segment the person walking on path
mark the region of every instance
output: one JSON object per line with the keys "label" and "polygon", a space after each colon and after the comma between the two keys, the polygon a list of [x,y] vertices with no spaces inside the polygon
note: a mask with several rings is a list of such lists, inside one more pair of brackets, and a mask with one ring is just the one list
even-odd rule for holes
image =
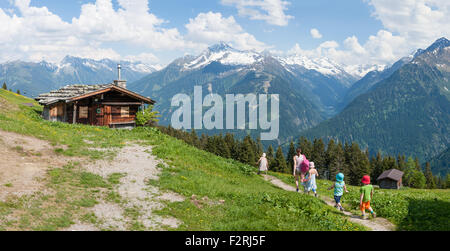
{"label": "person walking on path", "polygon": [[293,158],[294,162],[293,171],[293,176],[295,177],[296,189],[297,193],[299,190],[299,175],[300,177],[300,182],[303,182],[304,178],[304,174],[301,171],[301,163],[302,165],[304,158],[305,160],[304,155],[301,154],[301,149],[299,148],[298,147],[296,151],[297,153]]}
{"label": "person walking on path", "polygon": [[266,157],[266,153],[263,153],[259,160],[258,159],[257,165],[259,162],[259,167],[258,174],[262,173],[260,172],[265,172],[267,176],[268,166],[268,161]]}
{"label": "person walking on path", "polygon": [[335,203],[337,204],[334,206],[342,211],[344,211],[344,209],[341,204],[340,202],[342,195],[343,197],[344,190],[348,193],[344,180],[344,174],[342,173],[338,173],[336,176],[336,182],[327,190],[332,190],[330,189],[334,188],[334,195]]}
{"label": "person walking on path", "polygon": [[309,170],[306,178],[305,179],[305,190],[309,195],[309,192],[312,190],[314,192],[314,196],[317,197],[317,191],[316,177],[320,176],[315,168],[315,166],[314,162],[310,162],[309,164],[310,168],[310,170]]}
{"label": "person walking on path", "polygon": [[366,175],[362,178],[361,182],[364,184],[360,189],[361,194],[360,197],[360,209],[362,213],[362,219],[367,219],[365,212],[366,209],[368,209],[374,218],[377,216],[370,205],[370,201],[372,200],[373,196],[374,189],[372,185],[370,183],[370,176]]}

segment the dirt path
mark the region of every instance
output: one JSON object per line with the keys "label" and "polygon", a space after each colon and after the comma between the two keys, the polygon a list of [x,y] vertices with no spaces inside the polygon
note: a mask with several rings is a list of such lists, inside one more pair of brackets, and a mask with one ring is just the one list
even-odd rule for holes
{"label": "dirt path", "polygon": [[47,142],[36,138],[0,130],[0,154],[1,158],[0,165],[0,201],[3,201],[12,196],[19,196],[29,195],[37,191],[41,191],[45,188],[41,180],[45,177],[48,166],[62,166],[71,160],[77,160],[74,158],[59,156],[54,152],[54,147]]}
{"label": "dirt path", "polygon": [[106,179],[112,174],[121,174],[120,183],[115,190],[120,196],[124,202],[118,204],[104,201],[98,204],[91,209],[101,223],[99,226],[91,226],[84,224],[78,224],[71,226],[68,230],[95,230],[99,229],[122,230],[129,230],[138,227],[142,230],[161,230],[163,226],[167,226],[175,228],[181,223],[177,219],[171,218],[165,218],[155,215],[152,211],[163,208],[162,200],[175,201],[184,201],[183,197],[173,193],[161,193],[157,187],[151,186],[147,183],[151,179],[158,179],[158,174],[160,171],[157,166],[160,161],[156,160],[151,154],[152,148],[135,145],[128,145],[122,149],[113,161],[101,160],[86,166],[86,171],[101,175]]}
{"label": "dirt path", "polygon": [[[374,231],[394,231],[395,227],[392,223],[387,220],[383,218],[378,217],[374,219],[368,220],[363,220],[360,216],[354,215],[350,212],[344,211],[344,215],[348,216],[350,221],[361,225],[365,226]],[[296,192],[296,188],[285,183],[279,179],[275,177],[268,175],[263,175],[265,180],[270,182],[274,185],[284,190],[289,191]],[[334,207],[335,203],[334,200],[325,196],[319,196],[324,202],[330,206]]]}

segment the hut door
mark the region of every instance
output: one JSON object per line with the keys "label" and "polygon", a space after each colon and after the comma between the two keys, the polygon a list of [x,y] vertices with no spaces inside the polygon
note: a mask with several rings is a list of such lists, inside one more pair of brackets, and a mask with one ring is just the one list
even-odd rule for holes
{"label": "hut door", "polygon": [[103,126],[108,126],[110,125],[112,121],[111,106],[104,106],[103,111],[104,109],[104,115]]}
{"label": "hut door", "polygon": [[103,126],[103,118],[104,114],[103,109],[100,105],[93,105],[92,109],[93,117],[92,115],[93,121],[93,125],[99,126]]}

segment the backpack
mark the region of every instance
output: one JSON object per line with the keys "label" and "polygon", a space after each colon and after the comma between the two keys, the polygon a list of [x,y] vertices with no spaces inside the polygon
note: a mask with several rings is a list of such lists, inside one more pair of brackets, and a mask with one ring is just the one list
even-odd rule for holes
{"label": "backpack", "polygon": [[303,155],[304,159],[300,166],[301,170],[301,172],[306,173],[308,170],[309,172],[309,160],[307,160],[305,155]]}

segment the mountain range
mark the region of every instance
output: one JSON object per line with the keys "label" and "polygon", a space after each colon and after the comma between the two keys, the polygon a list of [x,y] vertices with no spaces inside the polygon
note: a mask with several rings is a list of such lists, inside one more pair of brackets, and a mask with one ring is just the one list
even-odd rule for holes
{"label": "mountain range", "polygon": [[[177,59],[163,69],[153,73],[135,82],[129,84],[128,88],[145,96],[150,96],[157,101],[156,109],[162,114],[161,124],[166,125],[170,124],[171,115],[174,111],[170,101],[176,94],[183,93],[192,97],[195,84],[203,87],[203,93],[215,92],[225,98],[225,94],[280,94],[280,116],[280,136],[276,145],[295,136],[301,131],[312,127],[324,120],[336,114],[336,108],[347,91],[358,78],[358,75],[346,72],[343,67],[324,58],[318,61],[312,61],[300,55],[292,55],[288,57],[278,57],[265,52],[243,51],[235,49],[225,43],[220,43],[212,46],[197,56],[187,56]],[[249,132],[235,131],[231,130],[232,132],[244,135]],[[250,132],[253,136],[259,134],[260,130]],[[211,134],[218,133],[213,130],[204,132]]]}
{"label": "mountain range", "polygon": [[[265,147],[269,144],[282,145],[302,135],[311,138],[335,139],[341,141],[356,141],[362,147],[368,147],[371,153],[403,154],[417,156],[423,161],[430,161],[434,171],[440,173],[447,168],[442,163],[448,163],[449,127],[450,117],[449,108],[449,41],[442,37],[426,49],[419,49],[412,54],[402,58],[390,66],[380,65],[341,65],[325,57],[313,59],[301,54],[294,54],[282,57],[265,52],[245,51],[236,49],[225,43],[213,45],[198,55],[188,55],[177,59],[160,70],[138,62],[121,62],[123,79],[128,80],[128,89],[157,100],[155,109],[162,113],[160,124],[169,125],[172,114],[177,107],[171,107],[171,100],[176,94],[183,93],[193,97],[194,86],[202,86],[203,96],[209,93],[217,93],[223,97],[227,94],[280,94],[280,135],[275,142],[264,142]],[[0,64],[0,81],[8,83],[8,88],[20,90],[30,97],[70,84],[78,83],[87,84],[108,83],[117,78],[117,62],[108,59],[100,60],[85,59],[67,56],[58,64],[44,62],[36,63],[17,61]],[[240,138],[249,133],[254,138],[259,137],[261,130],[199,130],[208,134],[231,132]]]}
{"label": "mountain range", "polygon": [[0,64],[0,84],[6,83],[8,88],[14,91],[19,90],[27,96],[32,97],[38,96],[40,93],[44,93],[70,84],[91,84],[108,83],[117,78],[117,64],[120,63],[122,68],[122,78],[129,81],[135,81],[157,70],[152,67],[139,62],[135,63],[124,61],[118,62],[107,59],[96,60],[67,56],[58,64],[51,63],[43,61],[36,63],[31,62],[17,61],[8,62]]}
{"label": "mountain range", "polygon": [[419,50],[412,59],[398,62],[399,66],[390,76],[374,84],[368,84],[368,91],[358,96],[346,106],[344,110],[334,117],[308,130],[303,131],[301,135],[311,138],[322,138],[350,142],[355,141],[359,143],[361,147],[368,147],[372,155],[378,151],[390,154],[402,154],[416,156],[423,160],[429,160],[445,151],[450,143],[450,82],[450,41],[445,38],[441,38],[424,50]]}

